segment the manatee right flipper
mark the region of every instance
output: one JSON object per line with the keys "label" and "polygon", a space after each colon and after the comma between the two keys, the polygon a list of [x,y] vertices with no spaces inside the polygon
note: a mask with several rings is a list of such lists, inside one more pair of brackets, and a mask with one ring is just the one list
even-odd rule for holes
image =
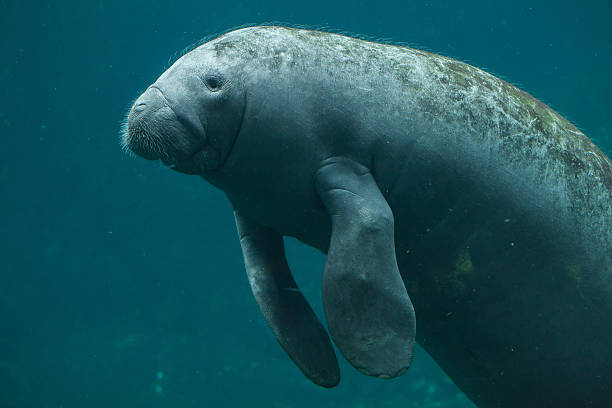
{"label": "manatee right flipper", "polygon": [[336,386],[340,377],[337,359],[327,332],[298,288],[292,276],[285,257],[282,237],[278,232],[260,225],[236,211],[235,217],[247,273],[253,294],[267,322],[279,343],[308,379],[316,384],[329,388]]}
{"label": "manatee right flipper", "polygon": [[315,177],[316,189],[330,216],[332,230],[323,279],[322,297],[329,331],[338,348],[352,365],[364,374],[382,378],[393,378],[405,372],[411,362],[416,329],[414,309],[399,272],[395,255],[393,214],[369,169],[351,159],[343,157],[332,157],[322,161]]}

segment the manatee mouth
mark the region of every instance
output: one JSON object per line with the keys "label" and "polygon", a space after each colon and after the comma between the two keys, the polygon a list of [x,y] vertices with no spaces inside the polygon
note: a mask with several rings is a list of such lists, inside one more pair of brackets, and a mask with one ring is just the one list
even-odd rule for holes
{"label": "manatee mouth", "polygon": [[[148,160],[160,160],[171,169],[185,174],[201,174],[214,172],[221,169],[229,158],[242,131],[247,107],[246,92],[232,109],[217,112],[211,117],[206,116],[201,104],[197,103],[195,97],[184,98],[182,94],[167,98],[163,90],[158,87],[156,83],[148,88],[134,103],[128,114],[123,127],[122,144],[124,148]],[[215,134],[209,134],[209,126]]]}
{"label": "manatee mouth", "polygon": [[132,152],[145,159],[153,161],[161,159],[161,158],[164,153],[160,145],[159,138],[156,132],[152,132],[141,124],[137,125],[127,126],[123,136],[122,144],[124,148]]}
{"label": "manatee mouth", "polygon": [[171,106],[161,90],[155,86],[151,86],[138,98],[129,112],[124,128],[122,143],[125,148],[148,160],[160,160],[169,167],[181,172],[192,174],[199,170],[195,158],[205,150],[206,138],[206,133],[204,128],[197,117],[191,117],[186,114],[177,113]]}

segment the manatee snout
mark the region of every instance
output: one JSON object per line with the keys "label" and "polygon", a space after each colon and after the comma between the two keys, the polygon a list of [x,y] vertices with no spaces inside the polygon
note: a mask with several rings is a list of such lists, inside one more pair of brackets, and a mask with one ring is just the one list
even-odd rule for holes
{"label": "manatee snout", "polygon": [[192,125],[181,116],[170,104],[160,89],[155,86],[151,86],[135,101],[128,114],[127,121],[123,137],[123,145],[136,154],[148,160],[160,160],[170,167],[176,167],[189,159],[202,149],[205,141],[201,123]]}

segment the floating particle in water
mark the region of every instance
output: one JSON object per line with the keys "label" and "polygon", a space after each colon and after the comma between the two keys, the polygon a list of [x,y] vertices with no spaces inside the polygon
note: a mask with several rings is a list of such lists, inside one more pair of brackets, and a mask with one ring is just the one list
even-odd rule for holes
{"label": "floating particle in water", "polygon": [[156,375],[157,379],[159,380],[163,379],[164,375],[163,371],[158,371]]}

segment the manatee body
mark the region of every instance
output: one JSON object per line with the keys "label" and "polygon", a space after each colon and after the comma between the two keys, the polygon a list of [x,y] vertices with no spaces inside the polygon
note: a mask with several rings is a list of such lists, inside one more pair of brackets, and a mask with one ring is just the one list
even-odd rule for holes
{"label": "manatee body", "polygon": [[124,144],[145,159],[158,159],[179,172],[199,175],[225,192],[234,209],[248,276],[254,294],[277,339],[304,374],[316,383],[330,388],[339,382],[338,363],[327,333],[296,286],[284,257],[282,236],[291,236],[328,254],[321,289],[330,336],[348,361],[365,374],[389,379],[402,374],[410,363],[415,337],[462,390],[480,407],[609,407],[612,400],[612,163],[584,134],[544,104],[502,80],[469,65],[431,53],[321,32],[280,27],[253,27],[237,30],[205,43],[183,56],[137,99],[128,116]]}

